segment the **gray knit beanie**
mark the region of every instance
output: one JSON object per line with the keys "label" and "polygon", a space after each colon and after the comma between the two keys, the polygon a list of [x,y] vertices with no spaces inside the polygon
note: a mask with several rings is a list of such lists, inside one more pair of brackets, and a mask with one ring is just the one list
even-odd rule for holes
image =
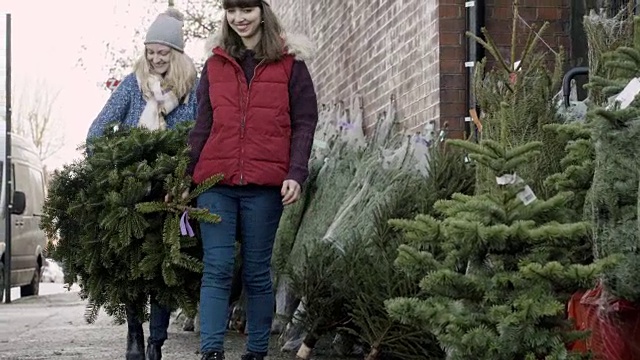
{"label": "gray knit beanie", "polygon": [[168,46],[180,52],[184,52],[184,34],[183,30],[184,18],[183,14],[179,11],[173,8],[169,8],[165,12],[160,14],[149,27],[144,44],[160,44]]}

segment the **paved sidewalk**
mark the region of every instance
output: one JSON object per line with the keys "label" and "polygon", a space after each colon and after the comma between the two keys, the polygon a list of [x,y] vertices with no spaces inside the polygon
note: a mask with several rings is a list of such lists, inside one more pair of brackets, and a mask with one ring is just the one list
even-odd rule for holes
{"label": "paved sidewalk", "polygon": [[[0,304],[0,359],[21,360],[81,360],[85,359],[116,360],[124,359],[124,351],[126,335],[126,325],[117,326],[112,323],[112,319],[105,314],[101,314],[95,324],[87,324],[84,319],[85,302],[80,299],[75,291],[66,293],[18,299],[11,304]],[[169,339],[163,348],[164,360],[198,360],[198,335],[192,332],[184,332],[171,325]],[[244,337],[231,332],[226,339],[227,360],[240,360],[244,347]],[[274,346],[269,360],[295,359],[294,354],[282,354]],[[314,356],[314,359],[331,359],[336,357]],[[149,329],[145,327],[147,334]]]}

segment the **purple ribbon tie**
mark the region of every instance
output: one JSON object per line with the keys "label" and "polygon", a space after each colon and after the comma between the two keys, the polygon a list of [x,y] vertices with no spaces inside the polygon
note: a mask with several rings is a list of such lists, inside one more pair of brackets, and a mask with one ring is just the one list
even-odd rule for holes
{"label": "purple ribbon tie", "polygon": [[180,221],[180,227],[181,235],[186,236],[187,234],[190,238],[195,236],[195,234],[189,222],[188,214],[188,210],[184,210],[186,211],[182,214]]}
{"label": "purple ribbon tie", "polygon": [[344,121],[340,123],[340,127],[341,127],[346,130],[351,130],[355,128],[355,125],[353,123],[349,123],[349,122]]}

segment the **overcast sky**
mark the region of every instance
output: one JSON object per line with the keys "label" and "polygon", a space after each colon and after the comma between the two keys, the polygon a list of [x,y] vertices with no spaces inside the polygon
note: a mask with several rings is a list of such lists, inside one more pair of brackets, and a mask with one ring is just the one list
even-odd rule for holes
{"label": "overcast sky", "polygon": [[[104,41],[110,41],[126,51],[133,52],[133,44],[142,42],[142,38],[134,38],[135,29],[149,21],[148,9],[152,0],[0,0],[0,14],[11,13],[13,26],[12,31],[12,74],[15,87],[28,92],[37,83],[47,91],[58,95],[52,116],[57,119],[60,129],[64,128],[65,148],[45,162],[49,169],[56,168],[78,156],[76,148],[84,139],[91,123],[109,96],[109,92],[100,88],[98,84],[107,80],[108,76],[104,69],[113,60],[105,58]],[[0,48],[4,49],[4,20],[0,32]],[[188,44],[187,53],[199,48],[196,44]],[[84,70],[76,65],[81,56],[85,65]],[[165,7],[161,4],[153,7],[158,13]]]}

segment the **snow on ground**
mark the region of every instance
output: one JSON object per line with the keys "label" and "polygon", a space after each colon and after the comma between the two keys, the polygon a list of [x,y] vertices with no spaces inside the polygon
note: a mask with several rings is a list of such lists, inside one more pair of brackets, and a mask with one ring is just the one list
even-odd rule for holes
{"label": "snow on ground", "polygon": [[[59,294],[68,292],[70,291],[66,288],[66,284],[56,283],[40,283],[39,296]],[[20,298],[20,287],[13,287],[11,293],[11,301],[16,300]],[[79,292],[79,287],[74,284],[70,290],[71,292]],[[4,294],[0,297],[2,298],[2,302],[4,302]]]}
{"label": "snow on ground", "polygon": [[46,259],[42,274],[41,283],[60,283],[60,284],[64,283],[64,274],[61,267],[58,263],[51,259]]}

